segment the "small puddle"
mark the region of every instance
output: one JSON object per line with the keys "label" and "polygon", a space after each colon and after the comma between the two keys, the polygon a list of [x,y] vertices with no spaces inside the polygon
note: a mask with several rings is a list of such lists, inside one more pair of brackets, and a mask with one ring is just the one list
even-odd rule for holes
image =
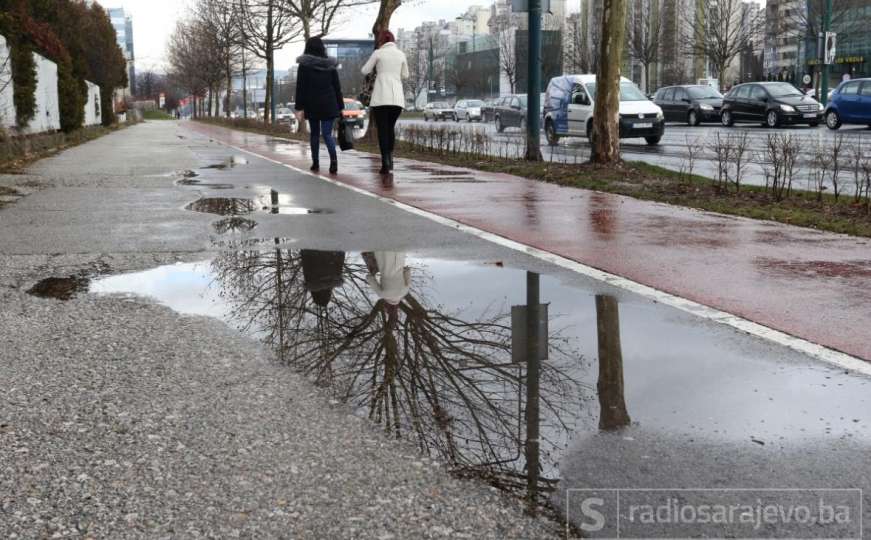
{"label": "small puddle", "polygon": [[[577,286],[505,265],[418,257],[399,252],[354,253],[261,246],[257,251],[229,251],[207,261],[97,279],[89,287],[95,293],[139,294],[152,297],[180,313],[215,317],[271,347],[279,360],[309,377],[361,415],[380,425],[390,436],[416,442],[421,451],[449,465],[457,473],[483,478],[501,489],[566,508],[566,490],[612,485],[621,478],[630,486],[804,485],[800,471],[809,470],[838,486],[857,487],[856,465],[866,464],[871,448],[871,381],[810,360],[802,356],[631,295],[612,296],[603,284],[577,279]],[[529,293],[541,299],[539,325],[527,325]],[[538,433],[536,446],[527,444],[527,433]],[[693,536],[725,536],[707,529]]]}
{"label": "small puddle", "polygon": [[54,277],[46,278],[36,283],[27,293],[36,297],[56,299],[64,301],[70,300],[77,294],[81,292],[87,292],[90,281],[88,278],[77,276],[71,276],[62,278]]}
{"label": "small puddle", "polygon": [[206,170],[223,170],[234,167],[242,165],[247,165],[248,161],[245,157],[241,156],[234,156],[227,159],[220,163],[207,165],[200,168]]}
{"label": "small puddle", "polygon": [[206,213],[224,216],[236,216],[249,214],[255,211],[254,201],[250,199],[236,198],[214,197],[216,198],[202,198],[187,205],[185,209],[191,211]]}
{"label": "small puddle", "polygon": [[177,181],[175,185],[186,186],[193,186],[206,188],[223,190],[224,189],[231,189],[235,188],[235,184],[223,183],[215,183],[203,182],[200,180],[190,178],[186,178]]}

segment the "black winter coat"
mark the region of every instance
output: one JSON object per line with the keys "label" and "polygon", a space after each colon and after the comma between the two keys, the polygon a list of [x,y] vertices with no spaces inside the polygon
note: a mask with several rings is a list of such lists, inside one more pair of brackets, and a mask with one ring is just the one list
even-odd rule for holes
{"label": "black winter coat", "polygon": [[316,120],[325,120],[338,118],[344,106],[343,98],[337,68],[337,61],[333,58],[325,58],[308,55],[302,55],[297,60],[299,65],[296,90],[295,109],[304,111],[307,119]]}

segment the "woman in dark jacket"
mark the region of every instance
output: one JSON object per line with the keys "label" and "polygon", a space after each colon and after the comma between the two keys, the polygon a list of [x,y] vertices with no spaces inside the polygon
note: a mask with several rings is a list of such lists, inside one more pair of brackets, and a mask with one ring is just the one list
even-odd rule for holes
{"label": "woman in dark jacket", "polygon": [[319,36],[308,39],[303,55],[296,59],[299,65],[296,90],[295,109],[303,112],[309,123],[312,161],[311,171],[319,171],[319,141],[321,132],[330,156],[330,173],[335,174],[337,170],[337,157],[335,140],[332,134],[334,120],[340,117],[343,106],[343,97],[337,70],[337,61],[327,56],[324,44]]}

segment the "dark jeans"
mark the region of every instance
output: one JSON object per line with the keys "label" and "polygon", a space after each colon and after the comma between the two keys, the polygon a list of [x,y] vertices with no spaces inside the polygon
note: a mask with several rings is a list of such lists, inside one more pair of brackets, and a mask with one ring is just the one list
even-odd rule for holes
{"label": "dark jeans", "polygon": [[322,132],[324,141],[327,147],[331,162],[337,162],[336,144],[332,133],[333,127],[334,119],[322,120],[315,120],[309,119],[311,152],[313,164],[319,164],[319,141]]}
{"label": "dark jeans", "polygon": [[393,152],[395,143],[395,126],[403,108],[396,106],[377,106],[372,108],[375,117],[380,151],[382,155],[382,160]]}

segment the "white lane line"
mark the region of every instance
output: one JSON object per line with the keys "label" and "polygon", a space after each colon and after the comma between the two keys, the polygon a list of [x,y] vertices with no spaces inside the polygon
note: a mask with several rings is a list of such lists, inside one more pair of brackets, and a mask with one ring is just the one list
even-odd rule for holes
{"label": "white lane line", "polygon": [[703,319],[728,326],[740,331],[801,353],[826,363],[851,371],[871,376],[871,363],[847,354],[765,326],[736,315],[701,304],[586,265],[570,259],[494,234],[383,196],[344,183],[326,176],[313,173],[228,143],[221,142],[223,145],[300,173],[321,179],[332,184],[396,207],[416,215],[506,248],[523,253],[543,261],[677,309]]}

